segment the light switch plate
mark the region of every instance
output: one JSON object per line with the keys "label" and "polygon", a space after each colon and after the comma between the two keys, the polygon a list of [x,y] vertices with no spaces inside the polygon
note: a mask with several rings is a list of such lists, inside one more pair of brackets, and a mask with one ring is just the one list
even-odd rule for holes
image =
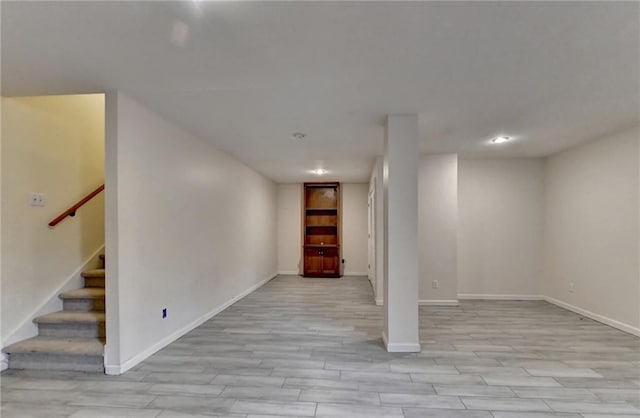
{"label": "light switch plate", "polygon": [[45,195],[42,193],[33,193],[33,192],[29,194],[29,201],[31,206],[45,206]]}

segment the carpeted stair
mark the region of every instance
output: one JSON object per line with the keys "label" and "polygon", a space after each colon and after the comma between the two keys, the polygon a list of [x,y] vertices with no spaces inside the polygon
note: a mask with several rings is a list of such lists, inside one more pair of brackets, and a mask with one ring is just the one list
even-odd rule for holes
{"label": "carpeted stair", "polygon": [[[103,358],[105,338],[105,269],[101,268],[82,272],[85,288],[62,292],[59,296],[63,303],[63,310],[40,316],[33,320],[38,325],[39,335],[35,337],[13,344],[2,350],[9,355],[9,369],[65,370],[96,372],[104,372],[104,362]],[[101,264],[104,268],[104,255],[100,255]]]}

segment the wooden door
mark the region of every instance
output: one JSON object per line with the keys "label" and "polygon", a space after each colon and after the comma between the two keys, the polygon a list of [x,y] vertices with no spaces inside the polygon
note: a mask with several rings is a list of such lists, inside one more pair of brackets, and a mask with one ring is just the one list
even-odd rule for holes
{"label": "wooden door", "polygon": [[322,274],[328,276],[339,276],[339,266],[340,266],[337,248],[325,248],[321,250],[323,252],[322,267]]}
{"label": "wooden door", "polygon": [[318,249],[314,248],[306,248],[305,250],[304,271],[304,275],[319,275],[323,273],[323,258],[322,251]]}

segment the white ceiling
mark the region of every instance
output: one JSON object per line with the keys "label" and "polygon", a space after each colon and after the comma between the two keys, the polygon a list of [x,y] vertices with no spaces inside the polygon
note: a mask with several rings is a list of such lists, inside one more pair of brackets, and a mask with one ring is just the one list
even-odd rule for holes
{"label": "white ceiling", "polygon": [[[161,114],[206,139],[278,182],[318,179],[305,171],[320,167],[330,170],[330,177],[343,181],[367,181],[374,157],[383,153],[383,120],[387,113],[418,112],[422,151],[496,157],[543,156],[637,123],[640,104],[639,61],[640,3],[584,2],[297,2],[2,2],[2,94],[7,95],[61,94],[122,90]],[[515,136],[515,141],[501,146],[486,146],[487,140],[499,134]],[[305,141],[291,139],[292,132],[307,133]]]}

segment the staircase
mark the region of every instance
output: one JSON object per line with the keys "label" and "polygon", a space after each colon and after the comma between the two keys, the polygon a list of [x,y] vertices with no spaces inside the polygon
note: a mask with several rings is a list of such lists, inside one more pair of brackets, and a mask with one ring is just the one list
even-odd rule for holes
{"label": "staircase", "polygon": [[100,258],[103,268],[85,271],[82,275],[84,279],[84,288],[63,292],[58,296],[63,302],[63,310],[36,317],[33,321],[38,325],[39,335],[6,347],[3,351],[9,355],[9,369],[65,370],[95,372],[104,372],[105,316],[105,283],[104,254]]}

